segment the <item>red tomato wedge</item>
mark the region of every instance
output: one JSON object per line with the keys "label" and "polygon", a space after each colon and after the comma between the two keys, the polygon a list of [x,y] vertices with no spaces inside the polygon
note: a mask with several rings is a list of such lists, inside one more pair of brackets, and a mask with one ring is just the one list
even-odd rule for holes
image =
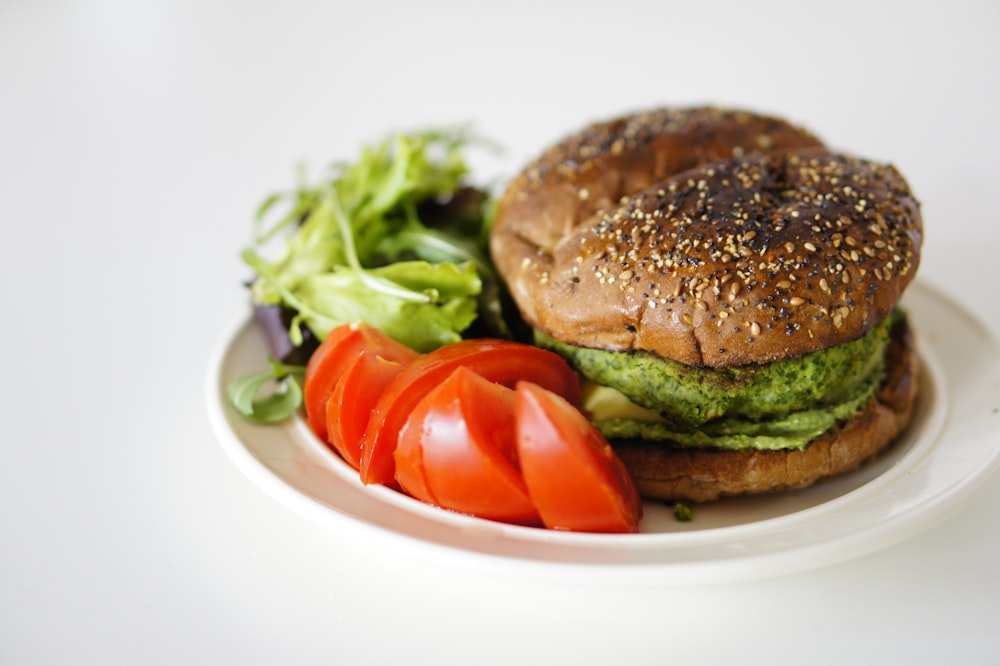
{"label": "red tomato wedge", "polygon": [[376,405],[362,442],[361,479],[364,484],[392,485],[395,478],[394,454],[401,430],[409,417],[423,397],[446,379],[461,365],[490,381],[511,387],[521,380],[533,382],[563,397],[571,403],[578,404],[580,399],[579,379],[566,361],[552,352],[520,343],[502,340],[472,339],[447,345],[418,358],[388,385]]}
{"label": "red tomato wedge", "polygon": [[307,365],[303,385],[304,402],[308,424],[313,432],[324,441],[328,440],[326,404],[338,381],[362,350],[372,350],[387,359],[407,363],[418,357],[419,353],[391,338],[380,330],[363,323],[353,323],[340,326],[331,331],[313,353]]}
{"label": "red tomato wedge", "polygon": [[513,390],[485,379],[467,367],[461,365],[442,383],[431,391],[421,400],[403,428],[395,453],[396,479],[402,488],[416,497],[444,508],[488,519],[538,526],[541,522],[517,466],[514,413],[515,395]]}
{"label": "red tomato wedge", "polygon": [[519,382],[516,387],[517,448],[522,474],[531,497],[546,527],[551,529],[596,532],[636,532],[642,513],[641,501],[628,472],[605,438],[575,407],[559,396],[531,382]]}
{"label": "red tomato wedge", "polygon": [[356,469],[360,469],[361,441],[370,419],[372,410],[385,387],[404,369],[405,365],[397,360],[386,359],[377,352],[363,348],[358,355],[336,383],[335,387],[326,403],[325,411],[328,442],[346,462]]}
{"label": "red tomato wedge", "polygon": [[424,416],[420,415],[421,410],[419,406],[404,426],[399,435],[398,444],[394,452],[395,468],[395,478],[400,488],[406,493],[417,499],[429,504],[438,505],[429,489],[424,466],[422,445]]}

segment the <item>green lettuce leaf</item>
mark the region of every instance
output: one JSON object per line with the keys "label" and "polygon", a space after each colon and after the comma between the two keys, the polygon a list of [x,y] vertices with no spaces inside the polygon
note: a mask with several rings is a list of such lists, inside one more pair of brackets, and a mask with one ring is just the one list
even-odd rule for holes
{"label": "green lettuce leaf", "polygon": [[469,262],[458,265],[449,262],[434,264],[423,261],[407,261],[368,270],[367,276],[426,297],[419,300],[403,293],[381,292],[374,298],[371,285],[350,269],[344,268],[312,276],[302,281],[292,293],[302,319],[316,335],[322,338],[332,329],[344,323],[364,321],[416,350],[424,352],[461,339],[461,334],[477,317],[476,295],[480,292],[481,282],[474,265]]}
{"label": "green lettuce leaf", "polygon": [[[227,392],[233,406],[248,419],[261,423],[276,423],[284,420],[302,403],[303,395],[302,387],[294,375],[302,375],[306,368],[287,365],[271,359],[269,370],[252,373],[232,381],[227,387]],[[269,385],[274,389],[270,393],[263,390]],[[257,397],[263,392],[263,396]]]}
{"label": "green lettuce leaf", "polygon": [[[284,201],[290,209],[269,228],[258,229],[258,244],[244,251],[243,259],[258,275],[249,288],[255,303],[287,307],[296,313],[288,336],[299,345],[304,324],[319,340],[338,324],[363,320],[416,349],[425,351],[458,339],[480,314],[497,321],[496,289],[484,289],[484,283],[495,284],[495,274],[483,241],[488,223],[487,207],[483,205],[470,216],[466,206],[462,216],[426,221],[421,218],[421,205],[445,201],[460,191],[468,170],[462,152],[471,139],[461,130],[435,130],[418,133],[394,135],[374,145],[363,147],[356,162],[335,164],[328,178],[314,188],[301,184],[291,192],[269,196],[259,208],[258,221],[273,214]],[[262,246],[280,238],[285,242],[270,259]]]}

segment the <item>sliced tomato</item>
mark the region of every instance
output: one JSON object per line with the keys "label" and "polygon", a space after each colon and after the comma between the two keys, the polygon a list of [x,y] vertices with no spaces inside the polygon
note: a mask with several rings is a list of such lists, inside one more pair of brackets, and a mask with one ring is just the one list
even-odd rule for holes
{"label": "sliced tomato", "polygon": [[636,532],[642,513],[641,501],[627,470],[606,439],[578,409],[556,394],[530,382],[520,382],[516,387],[517,448],[522,474],[531,497],[546,527],[552,529],[597,532]]}
{"label": "sliced tomato", "polygon": [[[489,519],[507,522],[537,525],[541,522],[517,466],[514,414],[515,398],[513,390],[485,379],[468,368],[461,365],[442,383],[423,398],[404,426],[396,452],[396,479],[407,492],[416,481],[413,494],[440,507]],[[421,469],[407,469],[415,463]]]}
{"label": "sliced tomato", "polygon": [[354,323],[334,328],[320,344],[311,356],[307,365],[303,385],[303,400],[308,424],[313,432],[323,441],[327,440],[325,405],[337,382],[345,370],[356,357],[362,335]]}
{"label": "sliced tomato", "polygon": [[578,404],[580,399],[579,379],[563,358],[552,352],[512,341],[485,339],[473,339],[447,345],[422,356],[413,362],[387,386],[375,407],[362,443],[361,480],[367,484],[376,483],[390,486],[394,480],[394,453],[402,427],[421,399],[459,367],[464,366],[486,379],[512,388],[520,380],[530,381],[556,393],[572,403]]}
{"label": "sliced tomato", "polygon": [[417,352],[393,339],[380,330],[360,322],[339,326],[330,332],[313,353],[307,365],[303,386],[303,396],[307,419],[310,429],[321,439],[327,442],[326,404],[338,381],[354,361],[362,350],[373,350],[386,359],[407,363],[418,356]]}
{"label": "sliced tomato", "polygon": [[383,390],[406,367],[402,362],[385,358],[377,352],[369,349],[362,349],[337,382],[334,389],[326,403],[325,411],[328,442],[346,462],[356,469],[360,469],[361,441],[371,416],[372,410]]}
{"label": "sliced tomato", "polygon": [[423,459],[423,427],[426,419],[419,415],[421,411],[419,404],[417,409],[403,427],[400,433],[397,447],[394,452],[396,482],[404,492],[426,503],[438,505],[429,489]]}

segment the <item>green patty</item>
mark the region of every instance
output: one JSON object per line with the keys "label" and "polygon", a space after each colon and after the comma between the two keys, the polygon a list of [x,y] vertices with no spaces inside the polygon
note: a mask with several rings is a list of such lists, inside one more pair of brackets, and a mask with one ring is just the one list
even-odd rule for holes
{"label": "green patty", "polygon": [[671,442],[682,446],[730,449],[752,448],[762,450],[801,449],[836,424],[847,421],[860,411],[878,389],[880,378],[875,378],[861,388],[855,396],[840,403],[802,410],[759,421],[753,421],[740,417],[728,417],[710,422],[697,429],[686,429],[666,421],[649,421],[627,418],[615,418],[595,420],[595,425],[608,439],[640,439]]}
{"label": "green patty", "polygon": [[612,387],[638,405],[659,413],[662,419],[612,418],[595,420],[596,425],[611,439],[636,438],[668,441],[683,445],[725,448],[800,449],[835,424],[849,419],[865,405],[878,388],[885,371],[885,352],[894,320],[903,313],[894,313],[862,338],[797,358],[763,365],[753,365],[730,368],[695,368],[640,352],[612,352],[582,348],[558,342],[538,333],[535,342],[564,356],[584,377],[599,385]]}

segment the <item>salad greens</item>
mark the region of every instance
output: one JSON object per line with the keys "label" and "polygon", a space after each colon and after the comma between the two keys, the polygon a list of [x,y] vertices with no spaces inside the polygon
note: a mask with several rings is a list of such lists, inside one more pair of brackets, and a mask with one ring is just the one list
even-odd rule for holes
{"label": "salad greens", "polygon": [[[318,184],[307,184],[301,173],[298,188],[266,197],[257,212],[255,242],[241,253],[242,260],[256,273],[249,289],[255,309],[278,309],[288,324],[282,332],[286,348],[314,344],[339,325],[357,321],[367,322],[422,353],[458,340],[475,322],[486,334],[503,335],[507,332],[502,316],[497,279],[487,252],[490,218],[488,193],[464,184],[469,171],[463,153],[475,140],[460,128],[391,135],[373,145],[363,147],[356,161],[335,163]],[[237,381],[230,398],[241,412],[252,416],[267,399],[279,405],[265,408],[268,419],[296,409],[294,394],[255,400],[254,396],[269,379],[283,379],[286,385],[296,381],[286,366],[272,364],[272,369]],[[281,346],[270,339],[272,352]],[[267,250],[278,246],[269,258]]]}
{"label": "salad greens", "polygon": [[[422,206],[428,202],[440,204],[461,191],[468,168],[461,152],[471,140],[463,131],[431,131],[390,136],[376,145],[365,147],[356,162],[334,164],[330,177],[318,185],[268,197],[257,213],[260,224],[279,202],[291,201],[291,209],[268,229],[260,230],[256,247],[246,249],[241,257],[258,274],[250,289],[255,305],[280,305],[296,312],[288,334],[294,343],[301,344],[303,323],[320,340],[336,326],[362,319],[421,352],[458,340],[478,316],[484,279],[495,279],[484,245],[489,232],[484,195],[478,209],[440,216],[432,222],[422,218]],[[277,258],[268,262],[261,255],[259,247],[285,230],[287,243]]]}
{"label": "salad greens", "polygon": [[[252,420],[262,423],[273,423],[282,421],[301,404],[303,393],[300,384],[290,375],[304,372],[304,368],[286,365],[272,359],[270,370],[255,372],[229,384],[227,390],[230,400],[240,413]],[[284,390],[277,390],[260,399],[255,398],[263,388],[276,380],[284,380]]]}

